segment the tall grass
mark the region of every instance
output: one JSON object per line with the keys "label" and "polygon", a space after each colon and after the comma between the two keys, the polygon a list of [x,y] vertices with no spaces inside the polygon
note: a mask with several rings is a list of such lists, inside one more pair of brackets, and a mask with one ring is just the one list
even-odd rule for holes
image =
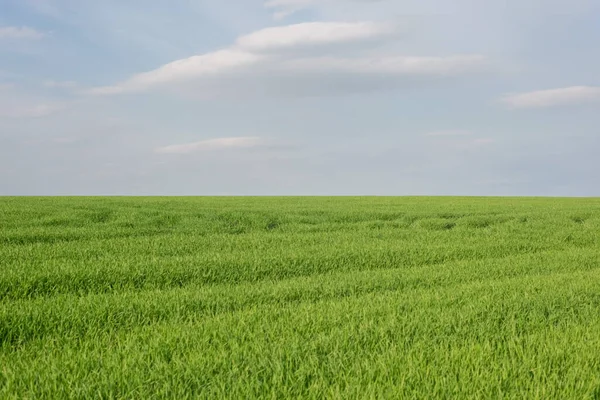
{"label": "tall grass", "polygon": [[600,199],[477,198],[0,198],[0,398],[479,398],[600,399]]}

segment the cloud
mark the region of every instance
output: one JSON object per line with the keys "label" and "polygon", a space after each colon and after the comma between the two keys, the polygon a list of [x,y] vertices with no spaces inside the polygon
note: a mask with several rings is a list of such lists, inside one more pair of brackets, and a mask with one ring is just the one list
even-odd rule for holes
{"label": "cloud", "polygon": [[5,26],[7,27],[0,27],[0,39],[28,39],[32,40],[44,38],[45,34],[36,30],[35,29],[23,26],[24,27]]}
{"label": "cloud", "polygon": [[78,86],[77,82],[71,81],[60,81],[48,80],[43,82],[43,86],[47,88],[66,89],[73,89],[78,87]]}
{"label": "cloud", "polygon": [[255,147],[261,144],[260,138],[256,137],[232,137],[230,138],[219,138],[184,144],[176,145],[171,145],[155,149],[155,153],[168,154],[185,154],[206,151],[211,151],[236,148],[248,148]]}
{"label": "cloud", "polygon": [[295,10],[283,10],[281,11],[277,11],[273,13],[273,18],[276,20],[280,20],[284,19],[293,14],[297,11]]}
{"label": "cloud", "polygon": [[[443,15],[454,14],[459,15],[465,12],[469,12],[471,16],[482,11],[489,15],[500,13],[508,11],[512,13],[534,13],[538,15],[575,15],[593,12],[597,10],[597,2],[593,0],[507,0],[499,2],[489,1],[459,0],[450,2],[437,0],[414,0],[396,1],[374,0],[265,0],[263,4],[265,8],[272,11],[274,20],[281,20],[300,11],[310,9],[320,13],[324,11],[329,15],[351,15],[358,16],[363,15],[366,9],[370,8],[369,13],[380,15]],[[360,7],[369,4],[375,5],[372,7]]]}
{"label": "cloud", "polygon": [[502,101],[512,107],[517,108],[541,108],[579,104],[593,101],[600,100],[600,87],[588,86],[576,86],[564,88],[536,91],[524,93],[508,95],[503,98]]}
{"label": "cloud", "polygon": [[[374,52],[371,45],[367,48],[357,45],[366,41],[386,41],[398,31],[389,23],[362,22],[350,23],[320,22],[298,24],[264,29],[241,37],[230,47],[216,51],[172,62],[152,71],[138,74],[123,82],[111,86],[92,88],[90,94],[103,95],[145,91],[158,88],[175,90],[198,96],[215,96],[253,94],[269,94],[316,95],[328,93],[368,90],[393,87],[401,77],[442,76],[461,74],[481,68],[485,60],[481,55],[462,55],[443,57],[415,57]],[[319,50],[324,46],[328,46],[327,56],[323,56]]]}
{"label": "cloud", "polygon": [[4,84],[0,82],[0,118],[15,119],[40,118],[45,117],[60,111],[66,108],[67,104],[66,102],[53,98],[44,96],[28,91],[27,88],[21,87],[13,83]]}
{"label": "cloud", "polygon": [[434,131],[426,133],[425,136],[436,137],[442,137],[461,136],[466,136],[474,134],[471,131],[467,130],[440,130],[438,131]]}
{"label": "cloud", "polygon": [[461,150],[478,150],[484,148],[493,144],[496,142],[493,138],[476,138],[471,140],[458,142],[449,146]]}
{"label": "cloud", "polygon": [[473,140],[471,143],[476,146],[486,145],[494,143],[496,141],[492,138],[480,138]]}
{"label": "cloud", "polygon": [[491,145],[495,143],[495,139],[487,137],[473,138],[465,138],[464,136],[456,135],[455,136],[449,135],[437,135],[433,141],[433,145],[441,149],[470,150],[481,149]]}
{"label": "cloud", "polygon": [[264,57],[250,53],[232,49],[227,49],[201,55],[195,56],[185,59],[175,61],[165,65],[153,71],[139,74],[124,82],[114,86],[94,88],[90,93],[100,95],[115,94],[145,90],[157,86],[191,80],[198,78],[206,78],[222,76],[241,67],[248,67],[258,63]]}
{"label": "cloud", "polygon": [[[263,3],[266,8],[274,10],[273,15],[274,19],[279,20],[283,19],[301,10],[312,6],[316,4],[319,0],[270,0]],[[329,1],[327,0],[320,0],[323,1]]]}
{"label": "cloud", "polygon": [[64,105],[60,104],[46,103],[41,104],[22,106],[16,106],[0,107],[0,118],[39,118],[48,116],[57,112],[64,109]]}
{"label": "cloud", "polygon": [[494,138],[486,137],[477,137],[473,131],[461,129],[450,129],[448,130],[441,130],[428,132],[423,135],[429,138],[426,142],[440,149],[468,150],[482,149],[496,142]]}
{"label": "cloud", "polygon": [[20,0],[27,8],[34,12],[42,15],[47,17],[58,18],[62,15],[60,8],[66,2],[60,2],[49,0]]}
{"label": "cloud", "polygon": [[244,50],[252,52],[264,52],[279,51],[287,49],[296,49],[304,47],[310,47],[351,42],[355,42],[394,35],[397,31],[397,26],[387,23],[365,22],[310,22],[284,26],[266,28],[241,37],[236,42],[236,46]]}
{"label": "cloud", "polygon": [[283,66],[296,71],[312,72],[316,71],[338,73],[366,74],[403,75],[443,75],[464,72],[479,66],[484,62],[484,57],[477,55],[469,56],[427,57],[385,56],[378,57],[374,56],[348,58],[330,57],[311,58],[291,60],[282,64]]}
{"label": "cloud", "polygon": [[374,3],[382,0],[269,0],[264,3],[265,8],[273,10],[273,17],[277,20],[283,19],[301,10],[314,7],[326,3],[333,3],[345,1],[347,2],[362,3]]}

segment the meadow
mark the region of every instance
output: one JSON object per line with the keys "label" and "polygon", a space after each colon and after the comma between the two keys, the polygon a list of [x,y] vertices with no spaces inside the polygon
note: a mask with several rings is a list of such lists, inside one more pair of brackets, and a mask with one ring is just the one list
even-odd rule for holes
{"label": "meadow", "polygon": [[30,198],[0,197],[0,398],[248,399],[252,398],[367,399],[371,398],[442,399],[600,399],[600,199],[371,197],[205,198]]}

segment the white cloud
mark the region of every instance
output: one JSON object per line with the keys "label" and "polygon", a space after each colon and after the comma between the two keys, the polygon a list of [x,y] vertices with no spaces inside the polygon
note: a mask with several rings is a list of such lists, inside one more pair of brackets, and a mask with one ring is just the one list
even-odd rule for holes
{"label": "white cloud", "polygon": [[[460,74],[480,68],[484,61],[484,57],[477,55],[438,57],[415,57],[376,53],[371,49],[356,45],[367,40],[387,40],[395,31],[394,27],[386,23],[362,22],[358,23],[318,23],[298,24],[261,30],[241,37],[229,48],[172,62],[152,71],[136,75],[125,81],[112,86],[94,88],[90,92],[97,95],[106,95],[149,90],[155,88],[174,89],[198,96],[213,96],[274,93],[299,94],[306,95],[348,90],[369,90],[375,87],[392,87],[400,77],[437,76]],[[339,46],[344,50],[342,55],[330,48],[326,53],[334,55],[325,57],[314,51],[324,46]]]}
{"label": "white cloud", "polygon": [[575,86],[573,87],[536,91],[524,93],[508,95],[503,98],[503,102],[515,108],[541,108],[585,103],[591,101],[600,100],[600,87],[588,86]]}
{"label": "white cloud", "polygon": [[425,136],[438,137],[459,136],[465,136],[472,135],[472,132],[468,130],[441,130],[437,131],[434,131],[426,133]]}
{"label": "white cloud", "polygon": [[414,79],[425,76],[445,76],[461,74],[480,69],[485,59],[479,56],[425,57],[390,57],[386,56],[338,57],[309,57],[288,59],[276,56],[255,56],[249,53],[230,63],[224,63],[218,68],[220,60],[214,53],[178,61],[176,65],[169,64],[154,71],[137,75],[129,80],[113,86],[93,88],[90,94],[105,95],[144,91],[160,88],[176,90],[184,93],[206,97],[233,95],[242,96],[249,93],[260,94],[280,93],[304,95],[332,93],[342,91],[369,90],[375,88],[392,88],[397,84],[399,79]]}
{"label": "white cloud", "polygon": [[44,38],[45,34],[36,30],[32,28],[26,27],[21,27],[8,26],[4,27],[0,27],[0,39],[39,39]]}
{"label": "white cloud", "polygon": [[144,90],[157,86],[191,80],[201,77],[207,77],[223,75],[243,67],[248,67],[259,62],[263,57],[259,55],[232,49],[223,50],[196,56],[172,62],[152,71],[139,74],[127,81],[115,86],[103,87],[92,89],[91,93],[100,95],[115,94]]}
{"label": "white cloud", "polygon": [[298,59],[284,62],[281,66],[297,71],[312,72],[321,71],[335,73],[370,74],[399,75],[443,75],[464,72],[481,65],[484,61],[483,56],[473,55],[471,56],[429,57],[386,56],[378,57],[371,56],[350,58],[327,57]]}
{"label": "white cloud", "polygon": [[241,37],[236,42],[237,47],[252,52],[262,52],[277,51],[291,48],[295,49],[305,47],[361,41],[393,35],[397,32],[397,27],[391,24],[371,22],[310,22],[284,26],[266,28]]}
{"label": "white cloud", "polygon": [[260,138],[256,137],[232,137],[230,138],[219,138],[184,144],[177,145],[173,145],[157,148],[154,152],[165,154],[185,154],[204,151],[210,151],[237,148],[248,148],[255,147],[261,144]]}

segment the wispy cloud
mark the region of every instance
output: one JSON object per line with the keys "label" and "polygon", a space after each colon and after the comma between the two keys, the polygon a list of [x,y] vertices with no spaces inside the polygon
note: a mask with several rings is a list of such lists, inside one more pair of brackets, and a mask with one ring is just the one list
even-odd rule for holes
{"label": "wispy cloud", "polygon": [[43,86],[47,88],[68,89],[74,89],[78,87],[78,86],[77,82],[71,81],[60,81],[48,80],[43,82]]}
{"label": "wispy cloud", "polygon": [[36,13],[49,17],[57,18],[61,16],[60,5],[58,4],[62,3],[64,4],[66,2],[61,2],[49,0],[19,0],[27,6],[27,8]]}
{"label": "wispy cloud", "polygon": [[156,148],[155,153],[168,154],[185,154],[206,151],[211,151],[236,148],[249,148],[258,146],[262,143],[260,138],[256,137],[233,137],[229,138],[219,138],[184,144],[172,145]]}
{"label": "wispy cloud", "polygon": [[0,83],[0,118],[13,119],[19,119],[38,118],[45,117],[67,108],[68,103],[62,100],[31,91],[26,85],[22,86],[12,82],[4,83]]}
{"label": "wispy cloud", "polygon": [[[249,91],[257,93],[276,92],[319,94],[337,90],[370,90],[374,87],[390,87],[401,77],[432,75],[439,76],[460,74],[479,69],[484,64],[485,58],[479,55],[462,55],[443,57],[416,57],[377,53],[356,45],[367,40],[384,41],[394,35],[395,27],[387,23],[364,22],[352,23],[321,22],[298,24],[265,29],[241,37],[231,46],[224,49],[172,62],[152,71],[136,75],[125,81],[112,86],[93,88],[91,94],[102,95],[141,91],[157,88],[175,89],[204,94],[214,92],[220,95],[229,92],[239,95]],[[344,50],[341,55],[330,47],[327,53],[331,56],[323,57],[318,49],[323,46],[339,46]]]}
{"label": "wispy cloud", "polygon": [[469,71],[482,65],[484,58],[478,55],[467,56],[433,57],[380,56],[346,57],[325,57],[303,58],[286,61],[283,66],[299,72],[317,72],[363,74],[383,74],[389,77],[397,75],[438,75],[455,74]]}
{"label": "wispy cloud", "polygon": [[479,139],[474,139],[471,143],[475,146],[489,145],[490,144],[495,143],[495,140],[492,138],[477,138]]}
{"label": "wispy cloud", "polygon": [[431,138],[430,143],[437,147],[446,149],[467,150],[483,148],[488,146],[496,142],[494,138],[486,137],[474,137],[474,132],[467,130],[440,130],[427,133],[424,135]]}
{"label": "wispy cloud", "polygon": [[260,30],[241,37],[236,42],[236,46],[244,50],[254,52],[262,52],[279,51],[287,49],[293,49],[351,42],[355,43],[360,41],[380,38],[396,34],[399,27],[393,24],[377,22],[310,22],[285,26],[273,27]]}
{"label": "wispy cloud", "polygon": [[453,130],[441,130],[428,132],[424,135],[426,136],[435,137],[445,137],[462,136],[466,136],[471,135],[474,133],[472,131],[466,130],[455,129]]}
{"label": "wispy cloud", "polygon": [[[318,0],[269,0],[264,3],[264,6],[267,8],[273,10],[273,17],[277,20],[283,19],[303,9],[311,6],[315,4]],[[327,0],[320,0],[323,1],[329,1]]]}
{"label": "wispy cloud", "polygon": [[575,86],[573,87],[536,91],[517,94],[513,94],[505,96],[502,101],[508,105],[515,108],[542,108],[586,103],[600,100],[600,87],[592,86]]}
{"label": "wispy cloud", "polygon": [[495,139],[483,137],[483,138],[466,139],[462,139],[454,138],[451,141],[450,139],[439,142],[438,145],[442,145],[444,149],[471,150],[482,149],[492,145],[496,142]]}
{"label": "wispy cloud", "polygon": [[43,103],[39,104],[24,106],[12,106],[0,108],[0,118],[40,118],[48,116],[53,114],[64,109],[64,104]]}
{"label": "wispy cloud", "polygon": [[34,40],[44,38],[45,34],[32,28],[23,26],[22,27],[8,26],[0,27],[0,39],[25,39]]}
{"label": "wispy cloud", "polygon": [[273,17],[277,20],[283,19],[304,9],[310,8],[327,3],[345,2],[364,3],[377,2],[383,0],[267,0],[264,4],[265,7],[273,11]]}
{"label": "wispy cloud", "polygon": [[215,52],[196,56],[185,59],[175,61],[149,72],[139,74],[124,82],[113,86],[95,88],[91,90],[91,94],[105,95],[110,94],[117,94],[127,92],[143,91],[157,86],[166,85],[206,77],[224,75],[242,67],[249,67],[261,61],[261,56],[236,50],[223,50]]}

